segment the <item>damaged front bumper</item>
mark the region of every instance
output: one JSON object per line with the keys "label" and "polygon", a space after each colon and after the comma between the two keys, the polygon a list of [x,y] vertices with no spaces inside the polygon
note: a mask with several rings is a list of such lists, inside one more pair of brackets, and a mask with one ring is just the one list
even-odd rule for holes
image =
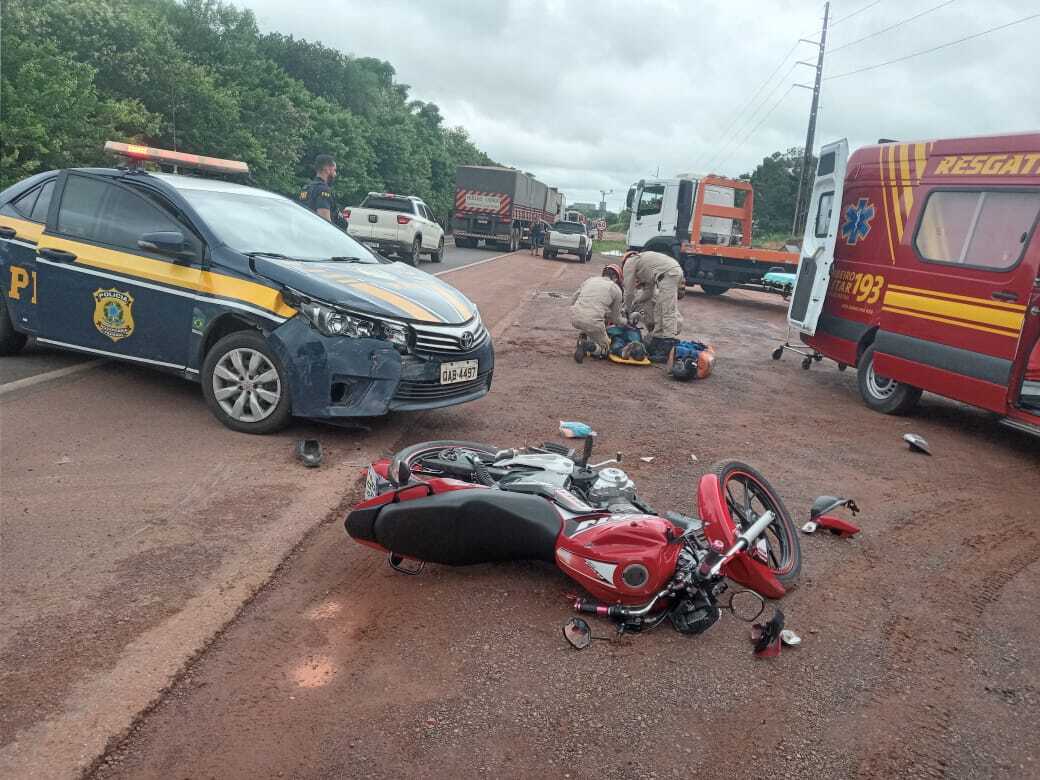
{"label": "damaged front bumper", "polygon": [[[319,418],[343,418],[380,416],[392,411],[420,411],[469,402],[483,397],[490,389],[494,365],[494,352],[490,337],[485,338],[475,349],[455,354],[433,354],[418,348],[414,354],[402,355],[389,341],[369,338],[329,337],[321,334],[302,317],[294,317],[270,333],[268,339],[286,367],[293,414],[300,417]],[[440,364],[465,360],[478,360],[477,376],[471,380],[450,384],[440,384]]]}

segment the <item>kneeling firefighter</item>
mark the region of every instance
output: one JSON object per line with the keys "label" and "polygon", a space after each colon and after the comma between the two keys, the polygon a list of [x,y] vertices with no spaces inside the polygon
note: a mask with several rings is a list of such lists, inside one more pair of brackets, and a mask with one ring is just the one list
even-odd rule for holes
{"label": "kneeling firefighter", "polygon": [[672,256],[658,252],[632,252],[625,256],[623,263],[624,308],[627,313],[640,308],[650,299],[652,303],[653,321],[650,350],[652,359],[663,362],[677,340],[682,326],[682,320],[678,308],[678,290],[684,283],[683,273],[680,265]]}
{"label": "kneeling firefighter", "polygon": [[571,315],[572,326],[580,332],[575,353],[575,360],[580,363],[587,353],[596,357],[605,358],[609,353],[611,342],[606,330],[606,322],[621,324],[625,321],[622,311],[622,268],[613,264],[605,267],[601,276],[589,278],[581,285],[572,298]]}

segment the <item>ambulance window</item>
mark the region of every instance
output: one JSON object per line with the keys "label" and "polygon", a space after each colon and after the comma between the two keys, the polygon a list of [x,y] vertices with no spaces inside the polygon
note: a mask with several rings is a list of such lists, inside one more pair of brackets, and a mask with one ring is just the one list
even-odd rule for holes
{"label": "ambulance window", "polygon": [[644,187],[640,197],[637,213],[637,218],[645,216],[655,215],[661,212],[665,187],[662,185],[649,185]]}
{"label": "ambulance window", "polygon": [[835,162],[836,156],[835,152],[829,152],[820,157],[818,167],[817,176],[825,176],[833,173],[835,169]]}
{"label": "ambulance window", "polygon": [[832,191],[821,194],[819,201],[815,227],[815,236],[821,238],[827,237],[830,225],[833,206],[834,192]]}
{"label": "ambulance window", "polygon": [[1040,192],[964,191],[939,191],[931,194],[924,210],[915,240],[915,246],[923,259],[935,262],[950,263],[998,271],[1008,270],[1019,262],[1040,210]]}

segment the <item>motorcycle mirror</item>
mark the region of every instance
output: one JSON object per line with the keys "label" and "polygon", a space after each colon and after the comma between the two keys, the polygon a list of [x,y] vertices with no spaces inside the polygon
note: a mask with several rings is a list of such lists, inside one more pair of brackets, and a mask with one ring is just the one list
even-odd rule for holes
{"label": "motorcycle mirror", "polygon": [[592,631],[588,623],[584,620],[580,618],[571,618],[563,627],[563,633],[565,638],[575,649],[582,650],[587,648],[592,643]]}
{"label": "motorcycle mirror", "polygon": [[400,487],[407,485],[411,479],[412,474],[410,466],[405,462],[399,462],[398,472],[396,476],[397,480],[397,485]]}
{"label": "motorcycle mirror", "polygon": [[746,622],[753,622],[759,618],[765,608],[765,600],[757,593],[750,590],[745,589],[732,592],[727,607],[735,617]]}

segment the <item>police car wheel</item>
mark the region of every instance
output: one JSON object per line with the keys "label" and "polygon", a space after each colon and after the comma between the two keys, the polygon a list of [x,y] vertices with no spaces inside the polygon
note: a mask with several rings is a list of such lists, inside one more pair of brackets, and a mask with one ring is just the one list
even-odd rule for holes
{"label": "police car wheel", "polygon": [[267,434],[282,429],[289,421],[291,413],[286,371],[277,356],[271,351],[262,335],[254,331],[238,331],[220,339],[209,352],[204,360],[201,377],[204,396],[214,415],[226,426],[236,431],[255,434]]}
{"label": "police car wheel", "polygon": [[15,330],[11,322],[7,307],[2,297],[0,297],[0,355],[12,355],[18,353],[24,346],[27,340],[27,336]]}
{"label": "police car wheel", "polygon": [[861,396],[868,407],[881,413],[898,415],[907,413],[916,405],[922,394],[921,390],[878,374],[874,368],[875,346],[871,345],[865,351],[860,359],[857,370],[857,379]]}

